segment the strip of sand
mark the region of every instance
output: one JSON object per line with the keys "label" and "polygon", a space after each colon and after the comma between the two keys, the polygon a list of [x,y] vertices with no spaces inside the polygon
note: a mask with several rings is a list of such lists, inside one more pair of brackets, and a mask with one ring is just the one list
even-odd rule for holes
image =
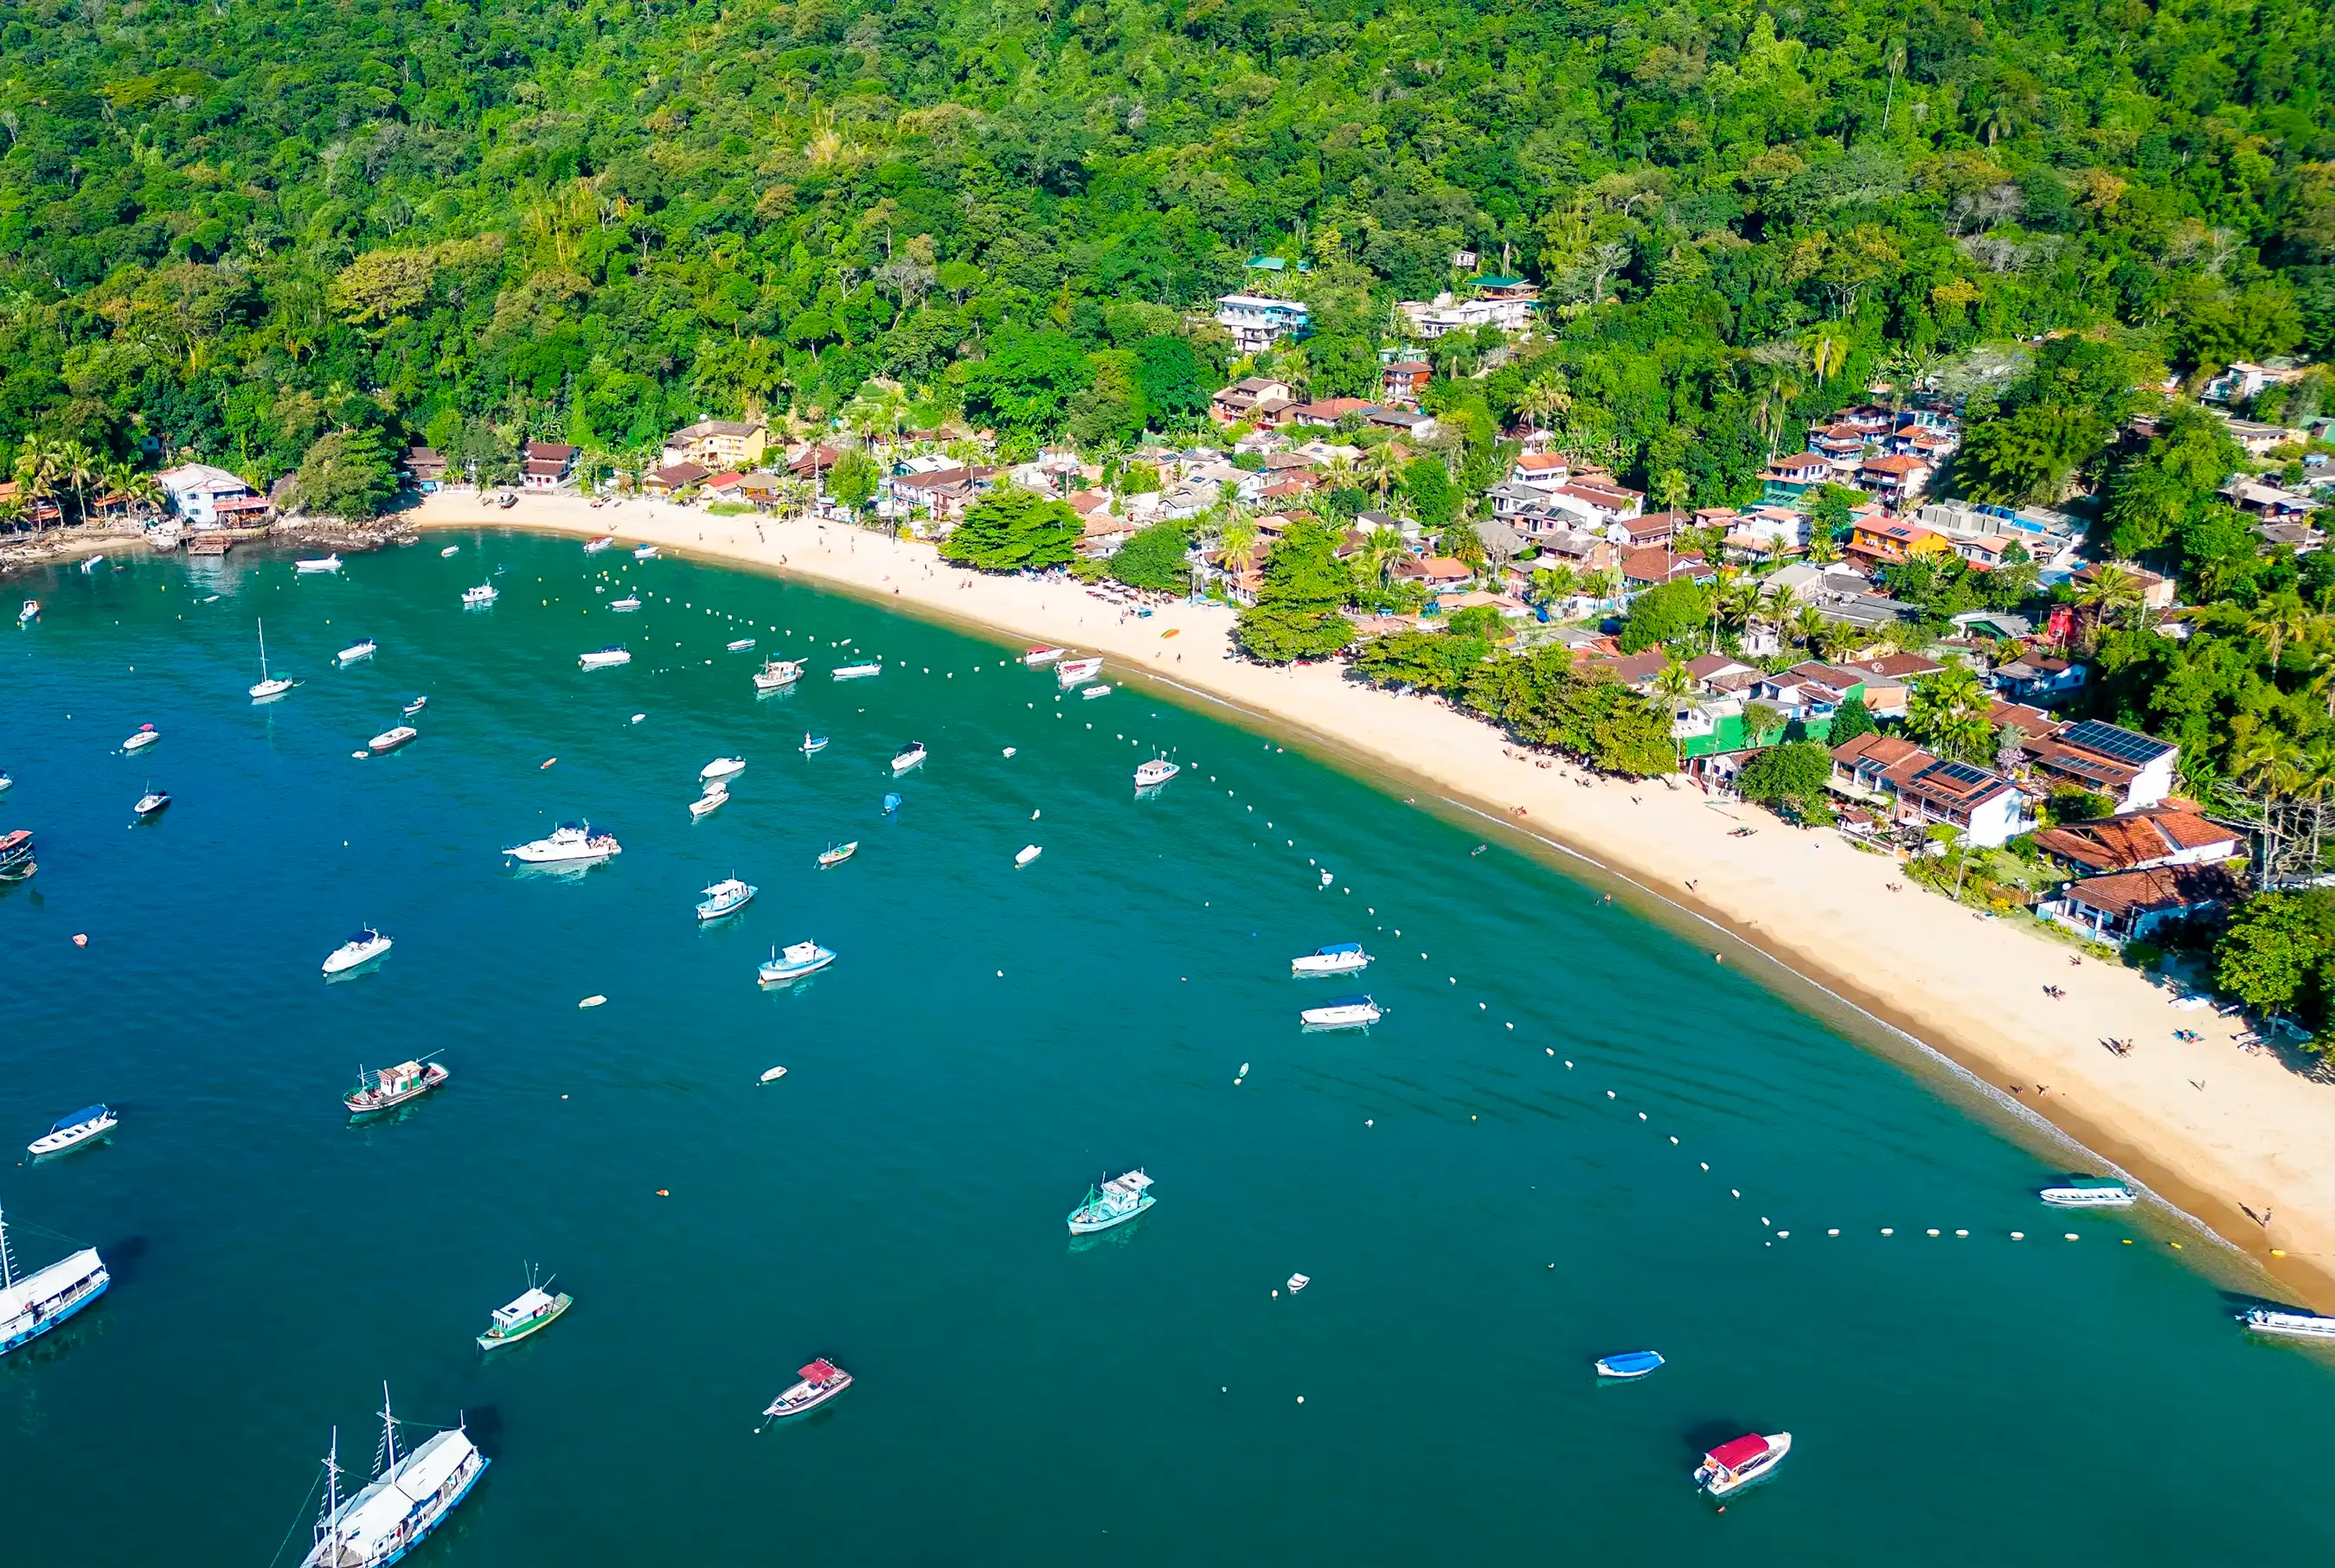
{"label": "strip of sand", "polygon": [[[576,496],[528,496],[504,511],[467,492],[441,492],[409,517],[420,526],[538,528],[583,537],[603,534],[813,579],[916,610],[1106,655],[1109,679],[1146,676],[1177,684],[1318,738],[1328,749],[1440,789],[1532,835],[1585,855],[1659,895],[1720,924],[1777,961],[1949,1056],[2133,1174],[2256,1259],[2293,1296],[2335,1312],[2335,1086],[2300,1078],[2268,1053],[2243,1054],[2232,1022],[2204,1010],[2176,1011],[2138,974],[2091,961],[2071,967],[2070,949],[1905,885],[1894,859],[1859,852],[1832,833],[1798,831],[1740,806],[1720,806],[1686,786],[1605,780],[1523,755],[1495,728],[1433,700],[1398,697],[1347,681],[1335,666],[1275,670],[1228,656],[1232,616],[1220,607],[1170,605],[1147,618],[1125,617],[1077,586],[968,573],[938,560],[930,547],[808,519],[724,517],[646,500],[593,507]],[[2135,1041],[2128,1057],[2104,1049],[2109,1038]],[[2199,1031],[2198,1041],[2175,1040],[2175,1028]]]}

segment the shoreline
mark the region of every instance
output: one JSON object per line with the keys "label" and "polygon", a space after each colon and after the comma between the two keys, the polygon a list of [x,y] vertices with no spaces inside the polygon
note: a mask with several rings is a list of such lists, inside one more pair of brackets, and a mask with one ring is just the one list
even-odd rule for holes
{"label": "shoreline", "polygon": [[[2071,970],[2070,950],[1909,886],[1891,892],[1897,862],[1673,783],[1597,779],[1567,762],[1532,759],[1493,725],[1430,699],[1400,698],[1347,681],[1342,668],[1280,669],[1228,657],[1231,614],[1176,603],[1130,620],[1076,586],[983,576],[940,561],[928,546],[809,518],[717,516],[650,500],[592,507],[577,495],[528,495],[507,512],[463,492],[439,492],[401,517],[416,529],[476,528],[588,537],[604,534],[809,582],[984,634],[1044,639],[1105,656],[1108,679],[1158,683],[1219,708],[1245,727],[1271,726],[1342,767],[1413,784],[1450,808],[1491,818],[1557,868],[1634,889],[1640,913],[1683,931],[1681,917],[1702,924],[1875,1030],[1938,1058],[2010,1123],[2039,1124],[2130,1173],[2175,1212],[2249,1261],[2294,1301],[2335,1311],[2335,1087],[2297,1076],[2270,1053],[2241,1054],[2232,1022],[2206,1010],[2176,1012],[2138,973],[2091,960]],[[2128,1058],[2104,1050],[2107,1037],[2136,1041]],[[2173,1040],[2175,1027],[2197,1029],[2200,1041]],[[2046,983],[2066,986],[2065,1001],[2044,996]]]}

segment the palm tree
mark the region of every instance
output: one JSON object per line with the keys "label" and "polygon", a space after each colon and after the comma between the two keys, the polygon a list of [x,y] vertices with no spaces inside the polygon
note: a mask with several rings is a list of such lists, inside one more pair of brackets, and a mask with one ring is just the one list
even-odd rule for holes
{"label": "palm tree", "polygon": [[1542,603],[1560,602],[1570,596],[1579,585],[1579,578],[1575,569],[1566,563],[1534,571],[1531,580],[1533,590]]}
{"label": "palm tree", "polygon": [[2258,604],[2243,625],[2247,634],[2263,644],[2272,669],[2280,663],[2285,646],[2308,635],[2313,626],[2313,616],[2295,591],[2289,589]]}
{"label": "palm tree", "polygon": [[28,440],[14,461],[13,471],[27,510],[37,528],[43,503],[54,494],[59,476],[59,465],[55,450],[36,437]]}
{"label": "palm tree", "polygon": [[1828,527],[1812,521],[1808,544],[1806,552],[1807,559],[1814,564],[1823,565],[1838,561],[1841,557],[1841,549]]}
{"label": "palm tree", "polygon": [[1407,553],[1407,547],[1400,533],[1394,528],[1380,528],[1370,530],[1365,536],[1362,555],[1371,576],[1381,587],[1387,586],[1393,568]]}
{"label": "palm tree", "polygon": [[1908,702],[1907,730],[1917,740],[1946,757],[1970,760],[1988,756],[1993,734],[1987,719],[1992,704],[1973,671],[1958,663],[1914,682]]}
{"label": "palm tree", "polygon": [[2112,622],[2120,614],[2143,605],[2143,590],[2133,572],[2115,562],[2107,562],[2094,568],[2093,578],[2079,596],[2078,604],[2090,613],[2088,644],[2096,644],[2100,627]]}
{"label": "palm tree", "polygon": [[1254,520],[1246,517],[1236,516],[1224,525],[1219,535],[1218,546],[1219,562],[1229,571],[1236,575],[1244,573],[1255,563],[1262,551],[1262,537]]}
{"label": "palm tree", "polygon": [[1390,493],[1401,484],[1403,477],[1401,462],[1386,444],[1381,444],[1365,454],[1357,470],[1362,488],[1371,492],[1382,507]]}
{"label": "palm tree", "polygon": [[1573,400],[1563,369],[1553,369],[1526,388],[1516,402],[1517,411],[1526,414],[1535,435],[1539,433],[1542,419],[1564,415],[1573,408]]}
{"label": "palm tree", "polygon": [[58,481],[74,494],[76,522],[86,522],[89,488],[102,479],[102,459],[78,440],[68,440],[54,450]]}
{"label": "palm tree", "polygon": [[1790,612],[1784,624],[1790,640],[1812,650],[1824,637],[1830,624],[1816,606],[1803,604]]}
{"label": "palm tree", "polygon": [[1819,383],[1829,381],[1839,372],[1846,359],[1849,344],[1843,327],[1838,323],[1827,323],[1812,329],[1804,335],[1801,342],[1807,353],[1808,363]]}

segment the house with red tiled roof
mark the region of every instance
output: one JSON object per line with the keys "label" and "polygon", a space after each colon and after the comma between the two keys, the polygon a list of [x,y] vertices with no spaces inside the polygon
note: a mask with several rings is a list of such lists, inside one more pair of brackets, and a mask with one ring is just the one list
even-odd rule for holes
{"label": "house with red tiled roof", "polygon": [[1426,389],[1432,375],[1432,364],[1422,361],[1400,361],[1386,365],[1381,373],[1382,393],[1390,402],[1400,405],[1415,406]]}
{"label": "house with red tiled roof", "polygon": [[1666,547],[1628,550],[1620,561],[1625,595],[1682,579],[1709,580],[1717,576],[1700,556],[1692,553],[1676,554]]}
{"label": "house with red tiled roof", "polygon": [[2245,835],[2186,808],[2166,808],[2045,829],[2035,834],[2034,844],[2084,876],[2098,876],[2171,866],[2212,864],[2239,857],[2245,850]]}
{"label": "house with red tiled roof", "polygon": [[1855,487],[1897,508],[1923,494],[1934,471],[1933,466],[1923,459],[1910,455],[1886,455],[1865,459],[1855,471]]}
{"label": "house with red tiled roof", "polygon": [[1991,769],[1972,764],[1940,759],[1903,739],[1875,732],[1860,736],[1834,748],[1833,790],[1855,799],[1888,807],[1890,820],[1905,827],[1952,826],[1981,847],[1998,847],[2029,828],[2031,797],[2015,782]]}
{"label": "house with red tiled roof", "polygon": [[529,440],[523,449],[522,486],[531,489],[551,489],[564,487],[569,480],[580,454],[580,448],[564,443]]}
{"label": "house with red tiled roof", "polygon": [[1431,594],[1450,589],[1462,588],[1473,582],[1475,574],[1463,561],[1448,557],[1406,557],[1395,561],[1390,574],[1394,581],[1417,584]]}
{"label": "house with red tiled roof", "polygon": [[2091,878],[2071,884],[2059,897],[2039,905],[2039,912],[2098,941],[2117,944],[2144,937],[2166,924],[2217,915],[2244,893],[2245,882],[2240,868],[2219,864],[2165,866]]}

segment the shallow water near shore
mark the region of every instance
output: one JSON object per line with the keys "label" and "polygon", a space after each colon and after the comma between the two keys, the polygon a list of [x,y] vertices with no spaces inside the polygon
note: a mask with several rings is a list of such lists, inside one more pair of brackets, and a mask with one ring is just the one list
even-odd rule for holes
{"label": "shallow water near shore", "polygon": [[[1129,686],[1087,702],[994,643],[772,579],[521,537],[461,534],[305,578],[264,553],[26,579],[44,619],[0,636],[0,826],[36,831],[41,874],[0,895],[0,1132],[20,1147],[66,1108],[104,1099],[124,1119],[109,1146],[0,1174],[20,1267],[94,1243],[117,1279],[97,1307],[0,1364],[0,1462],[18,1552],[107,1563],[249,1564],[305,1551],[316,1463],[332,1426],[361,1471],[383,1379],[414,1422],[467,1420],[495,1465],[418,1562],[589,1564],[808,1557],[874,1563],[1508,1561],[1526,1553],[1671,1563],[2202,1561],[2335,1548],[2319,1489],[2333,1377],[2312,1354],[2245,1341],[2222,1285],[2129,1216],[2051,1214],[2030,1196],[2054,1168],[1701,946],[1496,843],[1220,720]],[[1717,1515],[1687,1480],[1699,1448],[1751,1428],[1796,1437],[1778,1479]],[[374,1125],[351,1127],[337,1102],[357,1068],[439,1050],[450,1086]],[[556,1272],[576,1307],[528,1343],[484,1357],[472,1343],[527,1259]],[[573,817],[615,832],[625,853],[581,876],[514,872],[498,851]],[[1074,1244],[1061,1220],[1094,1178],[1142,1164],[1160,1203],[1135,1224]],[[859,1379],[828,1410],[755,1437],[758,1410],[820,1353]],[[1299,1007],[1353,989],[1389,1010],[1371,1033],[1301,1033]],[[1379,956],[1359,982],[1293,982],[1289,956],[1350,939]],[[760,992],[755,962],[807,937],[841,957],[791,991]],[[397,941],[377,971],[326,985],[316,965],[361,923]],[[761,890],[741,915],[699,927],[697,890],[733,871]],[[1597,1387],[1594,1356],[1651,1346],[1671,1363],[1642,1384]],[[758,701],[747,677],[765,653],[813,661],[798,690]],[[727,808],[693,824],[699,768],[745,757]],[[421,692],[420,740],[386,758],[350,757]],[[276,703],[249,703],[262,615],[273,668],[306,682]],[[1165,751],[1184,773],[1138,799],[1134,765]],[[500,602],[466,615],[458,595],[499,565]],[[631,666],[580,673],[577,653],[622,640]],[[130,805],[150,781],[176,804],[132,828]],[[880,653],[882,677],[837,684],[828,668]],[[887,759],[914,738],[931,760],[895,782]],[[139,757],[114,749],[145,721],[165,739]],[[344,670],[333,652],[370,634],[380,653]],[[856,837],[857,857],[820,873],[816,853]]]}

